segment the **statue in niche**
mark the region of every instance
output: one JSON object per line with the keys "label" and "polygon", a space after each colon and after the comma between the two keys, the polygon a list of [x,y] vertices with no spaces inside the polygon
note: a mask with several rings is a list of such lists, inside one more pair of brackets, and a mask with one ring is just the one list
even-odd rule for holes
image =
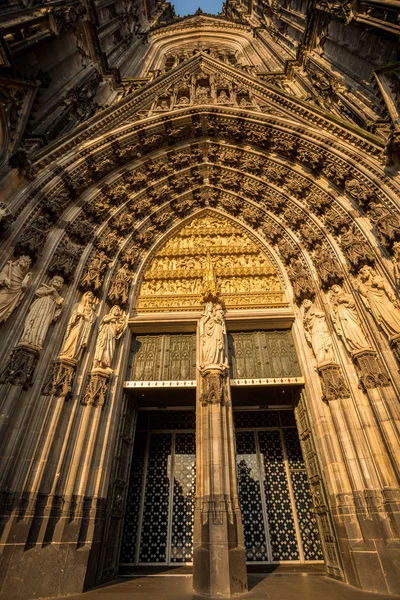
{"label": "statue in niche", "polygon": [[104,369],[110,372],[112,371],[111,366],[117,340],[120,339],[127,325],[127,317],[117,304],[111,308],[109,313],[102,318],[99,328],[95,351],[93,367],[96,368]]}
{"label": "statue in niche", "polygon": [[230,97],[227,94],[225,90],[222,90],[219,95],[217,99],[217,103],[223,105],[228,105],[232,104]]}
{"label": "statue in niche", "polygon": [[96,300],[92,292],[89,291],[83,294],[81,301],[75,305],[67,327],[59,357],[61,359],[78,360],[81,350],[86,347],[88,341],[91,328],[95,318],[95,306]]}
{"label": "statue in niche", "polygon": [[207,87],[201,86],[196,90],[196,104],[204,104],[209,102],[210,98],[209,90]]}
{"label": "statue in niche", "polygon": [[200,368],[203,369],[208,366],[213,365],[222,365],[227,366],[225,343],[226,330],[222,306],[219,304],[214,305],[211,301],[205,304],[205,309],[199,323],[200,335]]}
{"label": "statue in niche", "polygon": [[332,346],[332,339],[327,327],[325,316],[324,312],[316,307],[311,300],[307,299],[303,301],[303,322],[306,338],[313,350],[314,355],[317,361],[318,366],[325,363],[332,363],[336,362]]}
{"label": "statue in niche", "polygon": [[166,99],[162,99],[159,104],[158,104],[154,110],[154,112],[161,112],[168,111],[170,108],[168,101]]}
{"label": "statue in niche", "polygon": [[133,276],[126,264],[121,266],[117,272],[115,277],[111,285],[108,297],[113,302],[120,302],[124,304],[128,301],[129,286]]}
{"label": "statue in niche", "polygon": [[36,290],[35,294],[37,298],[32,304],[26,318],[24,331],[20,340],[19,345],[26,345],[38,350],[42,349],[50,324],[58,319],[61,312],[64,299],[60,296],[59,291],[62,289],[64,282],[63,278],[59,276],[54,276],[48,284],[43,284]]}
{"label": "statue in niche", "polygon": [[400,312],[397,301],[389,286],[383,277],[379,276],[370,266],[366,265],[359,271],[360,281],[358,288],[365,304],[372,314],[377,322],[382,328],[389,338],[400,334]]}
{"label": "statue in niche", "polygon": [[190,104],[190,100],[188,96],[182,96],[178,99],[177,106],[185,106]]}
{"label": "statue in niche", "polygon": [[362,330],[360,321],[353,296],[343,291],[340,285],[336,284],[331,287],[332,315],[334,325],[338,334],[342,339],[345,346],[349,353],[353,353],[365,348],[371,348]]}
{"label": "statue in niche", "polygon": [[14,262],[9,261],[0,274],[0,323],[7,320],[8,318],[20,303],[25,292],[28,286],[31,274],[29,271],[31,264],[31,260],[29,256],[22,256]]}

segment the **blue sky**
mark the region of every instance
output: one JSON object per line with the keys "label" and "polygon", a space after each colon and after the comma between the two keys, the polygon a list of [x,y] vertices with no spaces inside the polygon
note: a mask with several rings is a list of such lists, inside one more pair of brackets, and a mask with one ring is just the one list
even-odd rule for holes
{"label": "blue sky", "polygon": [[177,16],[185,16],[189,14],[193,14],[199,7],[206,13],[216,14],[220,12],[222,8],[223,0],[171,0],[171,3],[174,5]]}

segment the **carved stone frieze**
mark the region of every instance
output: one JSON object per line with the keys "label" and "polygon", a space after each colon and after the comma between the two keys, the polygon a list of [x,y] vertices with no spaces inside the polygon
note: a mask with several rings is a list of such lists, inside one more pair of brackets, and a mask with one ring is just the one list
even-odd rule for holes
{"label": "carved stone frieze", "polygon": [[344,379],[340,366],[337,364],[332,363],[319,366],[318,371],[321,379],[323,392],[323,399],[327,402],[335,401],[342,398],[346,398],[350,396],[350,392]]}
{"label": "carved stone frieze", "polygon": [[333,161],[328,160],[324,162],[322,172],[328,179],[332,180],[334,184],[338,186],[342,186],[344,181],[348,176],[348,172],[345,167],[338,162],[337,161],[333,162]]}
{"label": "carved stone frieze", "polygon": [[370,202],[367,211],[369,217],[374,225],[382,244],[391,246],[396,241],[400,241],[400,217],[394,213],[381,203]]}
{"label": "carved stone frieze", "polygon": [[328,249],[324,246],[320,246],[314,253],[314,264],[320,278],[324,287],[327,288],[335,283],[343,281],[344,277],[336,260],[331,255]]}
{"label": "carved stone frieze", "polygon": [[110,231],[99,239],[96,245],[97,249],[101,252],[106,254],[107,256],[112,257],[115,251],[118,247],[120,243],[121,239],[115,231]]}
{"label": "carved stone frieze", "polygon": [[297,303],[301,303],[305,299],[313,299],[315,295],[315,289],[309,274],[302,262],[298,259],[292,259],[288,267],[288,272],[293,288],[294,295]]}
{"label": "carved stone frieze", "polygon": [[349,228],[348,225],[342,227],[340,234],[340,244],[344,253],[354,270],[358,270],[362,265],[369,264],[376,262],[371,250],[353,223]]}
{"label": "carved stone frieze", "polygon": [[71,239],[79,244],[84,244],[88,243],[92,236],[93,232],[93,226],[91,222],[83,216],[79,216],[67,229],[67,234]]}
{"label": "carved stone frieze", "polygon": [[32,257],[36,257],[43,248],[48,232],[52,225],[51,220],[48,215],[39,215],[34,221],[24,228],[19,238],[15,249],[16,253],[24,253],[28,254]]}
{"label": "carved stone frieze", "polygon": [[73,359],[69,360],[65,358],[61,359],[60,358],[53,362],[51,371],[47,382],[44,386],[42,390],[43,395],[54,396],[67,399],[70,395],[72,391],[72,387],[75,374],[76,364],[76,360]]}
{"label": "carved stone frieze", "polygon": [[107,268],[109,262],[109,258],[107,256],[104,252],[96,252],[90,261],[90,262],[81,281],[81,285],[82,289],[91,289],[95,291],[101,288],[102,283],[104,278],[105,271]]}
{"label": "carved stone frieze", "polygon": [[112,303],[116,303],[124,305],[127,303],[129,294],[129,289],[133,276],[129,269],[127,264],[123,264],[118,270],[113,279],[108,293],[108,297]]}
{"label": "carved stone frieze", "polygon": [[109,379],[110,379],[110,373],[107,369],[96,368],[90,372],[84,394],[81,400],[81,404],[88,406],[92,406],[96,408],[103,408],[105,404],[107,396]]}
{"label": "carved stone frieze", "polygon": [[53,275],[57,273],[61,273],[66,281],[70,281],[74,274],[82,252],[82,247],[74,244],[65,236],[64,236],[57,248],[50,262],[48,270],[49,275]]}
{"label": "carved stone frieze", "polygon": [[215,368],[205,370],[201,378],[201,393],[200,400],[203,406],[214,405],[212,404],[220,405],[224,405],[227,399],[226,392],[226,368],[217,369],[215,365]]}
{"label": "carved stone frieze", "polygon": [[324,216],[326,228],[333,233],[338,234],[342,230],[348,228],[348,217],[344,213],[338,212],[335,208],[331,208],[326,211]]}
{"label": "carved stone frieze", "polygon": [[314,170],[317,169],[323,160],[324,156],[322,151],[316,150],[312,150],[306,147],[300,145],[297,149],[297,158],[304,163],[308,167]]}
{"label": "carved stone frieze", "polygon": [[371,349],[364,349],[353,353],[352,357],[357,370],[358,377],[360,382],[359,386],[365,391],[379,387],[385,387],[390,385],[390,380],[379,359],[376,352]]}
{"label": "carved stone frieze", "polygon": [[39,351],[29,346],[22,344],[20,344],[14,348],[10,357],[0,375],[0,384],[4,384],[9,383],[16,386],[22,386],[25,390],[31,385],[33,376],[39,357]]}
{"label": "carved stone frieze", "polygon": [[355,200],[362,206],[369,204],[373,197],[373,192],[367,187],[357,179],[353,178],[351,179],[347,179],[345,183],[345,190],[348,195]]}

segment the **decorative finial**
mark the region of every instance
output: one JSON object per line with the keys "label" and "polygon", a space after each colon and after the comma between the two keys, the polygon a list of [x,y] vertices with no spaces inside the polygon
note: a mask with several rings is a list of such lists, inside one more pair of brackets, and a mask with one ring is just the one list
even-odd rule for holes
{"label": "decorative finial", "polygon": [[203,279],[203,302],[217,302],[219,299],[220,288],[215,275],[213,262],[209,251],[207,251],[207,255],[204,274]]}

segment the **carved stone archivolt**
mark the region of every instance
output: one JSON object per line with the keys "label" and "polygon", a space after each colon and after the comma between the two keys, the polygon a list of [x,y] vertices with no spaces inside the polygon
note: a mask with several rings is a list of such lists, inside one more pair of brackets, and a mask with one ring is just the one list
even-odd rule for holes
{"label": "carved stone archivolt", "polygon": [[285,297],[276,270],[257,244],[253,242],[241,228],[224,217],[211,214],[196,218],[178,232],[155,256],[144,277],[137,303],[137,312],[162,312],[186,310],[201,310],[204,277],[206,270],[207,258],[209,254],[220,287],[221,297],[226,308],[262,308],[272,306],[286,306]]}

